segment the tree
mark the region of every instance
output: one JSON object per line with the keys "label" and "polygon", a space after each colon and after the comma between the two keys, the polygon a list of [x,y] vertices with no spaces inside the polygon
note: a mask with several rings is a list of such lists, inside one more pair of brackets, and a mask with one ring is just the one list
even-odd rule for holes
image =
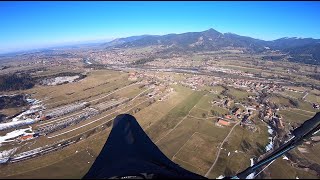
{"label": "tree", "polygon": [[205,118],[206,116],[206,114],[204,113],[202,113],[202,117]]}
{"label": "tree", "polygon": [[211,114],[214,116],[215,115],[215,111],[214,110],[210,110]]}
{"label": "tree", "polygon": [[215,116],[219,116],[222,115],[218,112],[214,110],[210,110],[212,115]]}
{"label": "tree", "polygon": [[289,103],[293,105],[294,107],[298,107],[299,106],[299,102],[297,100],[293,99],[289,99]]}

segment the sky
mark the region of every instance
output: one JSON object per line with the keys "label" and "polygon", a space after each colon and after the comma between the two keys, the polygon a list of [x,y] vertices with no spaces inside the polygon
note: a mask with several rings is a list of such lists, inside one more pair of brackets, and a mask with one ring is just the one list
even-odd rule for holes
{"label": "sky", "polygon": [[279,2],[223,2],[205,1],[168,2],[152,1],[148,2],[144,1],[139,2],[93,1],[64,2],[60,1],[28,2],[0,2],[0,53],[5,53],[9,52],[61,45],[95,41],[109,41],[116,38],[147,34],[156,35],[161,35],[173,33],[196,32],[202,31],[212,28],[223,33],[229,32],[237,34],[265,40],[272,40],[284,37],[310,37],[320,39],[320,2],[285,2],[287,1]]}

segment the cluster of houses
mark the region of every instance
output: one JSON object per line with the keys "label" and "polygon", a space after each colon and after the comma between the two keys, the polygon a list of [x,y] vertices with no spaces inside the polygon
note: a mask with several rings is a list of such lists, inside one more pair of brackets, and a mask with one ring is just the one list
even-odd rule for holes
{"label": "cluster of houses", "polygon": [[283,86],[279,84],[268,81],[263,81],[240,79],[231,79],[229,80],[233,83],[234,87],[239,88],[245,89],[250,91],[251,92],[255,93],[259,91],[266,90],[266,91],[272,93],[270,92],[282,91],[284,90]]}
{"label": "cluster of houses", "polygon": [[262,114],[262,119],[266,122],[267,122],[275,127],[279,129],[284,129],[284,125],[282,116],[278,113],[279,108],[272,108],[268,106],[267,105],[263,112],[262,110],[261,116]]}
{"label": "cluster of houses", "polygon": [[223,108],[228,109],[229,113],[223,114],[225,115],[220,115],[217,120],[217,124],[220,125],[225,126],[229,126],[231,122],[232,123],[236,121],[241,121],[240,125],[247,126],[253,130],[255,130],[253,120],[254,114],[253,112],[257,109],[250,107],[252,106],[246,106],[243,104],[241,104],[242,108],[234,105],[239,103],[234,103],[234,101],[227,97],[224,97],[224,98],[217,102],[218,101],[212,101],[212,104]]}
{"label": "cluster of houses", "polygon": [[92,52],[88,54],[90,59],[93,59],[98,62],[103,64],[118,65],[123,65],[132,63],[135,60],[144,59],[142,58],[150,57],[151,53],[152,52],[145,51],[127,50],[123,50],[114,48],[112,51],[100,51]]}
{"label": "cluster of houses", "polygon": [[194,75],[191,77],[187,78],[178,82],[184,86],[191,88],[193,90],[200,90],[201,87],[208,86],[214,86],[220,83],[221,81],[221,79],[219,78],[214,78],[210,76],[202,75]]}
{"label": "cluster of houses", "polygon": [[171,58],[161,59],[157,59],[153,61],[146,63],[147,65],[164,68],[191,68],[189,67],[196,68],[203,67],[205,66],[203,62],[201,61],[195,61],[191,59],[188,57],[169,57]]}
{"label": "cluster of houses", "polygon": [[216,67],[212,65],[208,65],[204,66],[206,70],[206,71],[213,72],[211,71],[216,72],[222,72],[224,73],[236,75],[248,77],[253,77],[254,75],[250,73],[246,73],[239,70],[229,69],[228,68]]}
{"label": "cluster of houses", "polygon": [[320,109],[320,105],[315,103],[313,103],[313,108],[316,109]]}
{"label": "cluster of houses", "polygon": [[198,90],[198,88],[204,86],[204,79],[202,77],[198,76],[193,76],[195,77],[187,78],[186,81],[181,81],[180,84],[184,85],[191,88],[193,90]]}

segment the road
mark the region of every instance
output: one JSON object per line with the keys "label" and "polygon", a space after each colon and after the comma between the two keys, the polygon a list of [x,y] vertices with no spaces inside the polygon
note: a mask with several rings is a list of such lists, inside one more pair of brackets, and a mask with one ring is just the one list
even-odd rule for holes
{"label": "road", "polygon": [[235,127],[239,124],[240,124],[241,121],[240,121],[236,123],[232,128],[229,133],[223,141],[220,146],[215,160],[211,167],[210,168],[205,175],[205,177],[208,177],[209,174],[215,165],[218,160],[218,159],[220,155],[221,150],[224,144],[227,140],[228,138],[231,134]]}

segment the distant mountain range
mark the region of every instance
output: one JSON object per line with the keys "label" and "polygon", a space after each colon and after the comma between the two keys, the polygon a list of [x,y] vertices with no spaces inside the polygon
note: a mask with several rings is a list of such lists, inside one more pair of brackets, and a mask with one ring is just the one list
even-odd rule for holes
{"label": "distant mountain range", "polygon": [[294,37],[290,38],[286,37],[271,41],[267,41],[239,35],[231,33],[221,33],[213,29],[200,32],[189,32],[180,34],[156,35],[146,35],[123,38],[116,39],[107,43],[102,44],[103,47],[108,48],[130,48],[135,47],[158,46],[167,47],[167,49],[174,51],[208,51],[228,49],[238,49],[242,50],[246,53],[259,53],[276,52],[284,54],[286,59],[293,62],[300,62],[310,64],[320,64],[320,39],[306,38],[298,38]]}

